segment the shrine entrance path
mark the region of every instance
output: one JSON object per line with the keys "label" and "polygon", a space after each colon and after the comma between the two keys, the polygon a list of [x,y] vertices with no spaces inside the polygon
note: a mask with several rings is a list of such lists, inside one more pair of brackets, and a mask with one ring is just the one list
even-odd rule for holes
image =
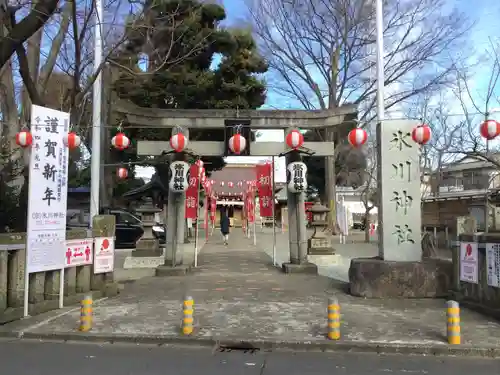
{"label": "shrine entrance path", "polygon": [[[94,304],[94,326],[91,334],[129,336],[166,335],[178,336],[182,317],[181,302],[186,294],[194,297],[195,336],[223,339],[270,339],[284,341],[308,341],[325,340],[326,326],[326,307],[328,297],[335,296],[340,300],[342,340],[349,341],[377,343],[400,343],[445,345],[445,300],[372,300],[357,298],[346,294],[344,285],[322,276],[293,274],[287,275],[271,265],[271,259],[238,230],[234,229],[227,247],[223,245],[218,232],[213,235],[200,252],[198,268],[186,276],[172,277],[148,277],[127,285],[118,296]],[[463,342],[479,346],[500,346],[500,324],[462,308],[461,315]],[[54,319],[61,311],[54,312],[52,319],[43,324],[34,324],[28,320],[22,323],[25,330],[39,334],[75,332],[80,312],[76,310]]]}

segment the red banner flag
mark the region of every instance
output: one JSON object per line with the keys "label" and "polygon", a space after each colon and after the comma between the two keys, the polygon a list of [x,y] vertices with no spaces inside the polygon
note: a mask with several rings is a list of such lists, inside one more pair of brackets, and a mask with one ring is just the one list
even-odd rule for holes
{"label": "red banner flag", "polygon": [[248,222],[252,224],[255,220],[254,194],[252,190],[254,189],[250,188],[249,189],[246,196],[247,200],[246,212],[247,214]]}
{"label": "red banner flag", "polygon": [[272,177],[273,170],[272,165],[273,164],[268,163],[264,164],[260,164],[256,166],[256,179],[259,197],[260,209],[260,217],[273,217],[273,206],[272,208],[273,200]]}
{"label": "red banner flag", "polygon": [[199,181],[198,176],[199,178],[199,167],[196,165],[192,165],[190,168],[190,172],[189,183],[188,187],[186,191],[185,210],[185,218],[193,219],[197,219],[198,209],[198,193]]}

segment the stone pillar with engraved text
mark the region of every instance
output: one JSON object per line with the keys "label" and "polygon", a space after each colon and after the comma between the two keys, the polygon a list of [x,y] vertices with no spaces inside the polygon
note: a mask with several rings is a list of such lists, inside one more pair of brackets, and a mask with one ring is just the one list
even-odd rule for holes
{"label": "stone pillar with engraved text", "polygon": [[378,143],[378,189],[380,196],[379,218],[380,224],[379,231],[379,256],[386,261],[421,261],[421,213],[419,147],[412,139],[411,133],[413,128],[417,125],[415,121],[401,120],[387,120],[377,127]]}

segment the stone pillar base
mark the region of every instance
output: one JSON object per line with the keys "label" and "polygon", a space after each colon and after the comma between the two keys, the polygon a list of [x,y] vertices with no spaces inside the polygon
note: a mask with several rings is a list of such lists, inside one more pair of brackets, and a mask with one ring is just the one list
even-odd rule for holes
{"label": "stone pillar base", "polygon": [[312,274],[316,275],[318,274],[318,270],[316,265],[312,263],[307,262],[307,263],[298,264],[290,263],[283,263],[282,268],[284,273],[291,274]]}
{"label": "stone pillar base", "polygon": [[152,238],[141,238],[136,245],[136,249],[130,254],[134,257],[151,257],[162,256],[163,252],[159,244],[159,240]]}
{"label": "stone pillar base", "polygon": [[351,260],[349,271],[349,289],[351,295],[367,298],[434,298],[447,297],[452,284],[452,262],[447,260],[430,259],[420,262],[404,262],[386,261],[377,257],[373,258],[356,258]]}
{"label": "stone pillar base", "polygon": [[186,274],[191,271],[189,266],[180,265],[180,266],[173,267],[166,265],[161,265],[156,268],[155,276],[159,277],[174,276],[183,276],[188,275]]}
{"label": "stone pillar base", "polygon": [[308,254],[313,255],[334,255],[335,251],[332,246],[330,238],[320,235],[315,236],[317,237],[313,237],[308,240]]}

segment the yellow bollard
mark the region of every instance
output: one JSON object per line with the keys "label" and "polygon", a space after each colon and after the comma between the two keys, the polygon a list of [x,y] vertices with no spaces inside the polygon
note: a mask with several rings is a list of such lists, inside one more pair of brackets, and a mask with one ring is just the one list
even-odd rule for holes
{"label": "yellow bollard", "polygon": [[80,320],[79,331],[83,332],[87,332],[92,329],[93,317],[93,311],[92,307],[93,303],[92,296],[87,294],[81,302],[80,316]]}
{"label": "yellow bollard", "polygon": [[328,315],[327,326],[327,335],[328,339],[333,340],[340,340],[340,307],[337,298],[329,298],[327,311]]}
{"label": "yellow bollard", "polygon": [[191,335],[193,332],[193,324],[194,320],[193,317],[194,301],[192,297],[188,296],[184,299],[183,306],[183,312],[182,331],[183,335]]}
{"label": "yellow bollard", "polygon": [[455,301],[447,301],[447,335],[448,343],[453,345],[457,345],[461,344],[460,318],[460,312],[459,303]]}

